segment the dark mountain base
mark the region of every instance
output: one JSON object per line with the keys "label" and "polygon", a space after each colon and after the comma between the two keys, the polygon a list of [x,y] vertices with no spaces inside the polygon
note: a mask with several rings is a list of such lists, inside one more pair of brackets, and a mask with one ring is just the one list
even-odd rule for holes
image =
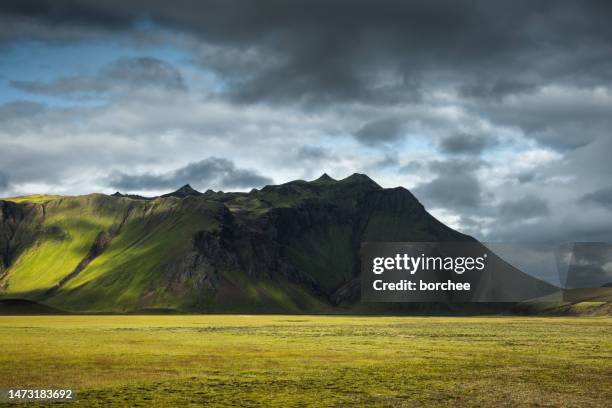
{"label": "dark mountain base", "polygon": [[55,308],[32,301],[23,299],[0,299],[0,315],[59,315],[68,314],[68,313]]}

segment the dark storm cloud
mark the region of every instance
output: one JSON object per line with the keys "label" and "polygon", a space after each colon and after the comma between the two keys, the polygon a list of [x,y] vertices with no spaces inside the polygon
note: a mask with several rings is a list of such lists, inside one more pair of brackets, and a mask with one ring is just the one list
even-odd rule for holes
{"label": "dark storm cloud", "polygon": [[509,80],[501,79],[496,81],[471,83],[462,84],[459,88],[461,95],[472,98],[499,99],[509,95],[527,93],[531,92],[538,87],[538,83],[522,82],[518,80]]}
{"label": "dark storm cloud", "polygon": [[297,160],[312,161],[319,161],[331,158],[333,155],[326,149],[322,147],[318,146],[314,146],[306,145],[308,146],[303,146],[297,149],[296,156]]}
{"label": "dark storm cloud", "polygon": [[458,160],[453,159],[445,161],[438,161],[438,160],[430,162],[429,165],[430,169],[436,173],[441,176],[446,176],[456,174],[469,174],[474,172],[485,165],[486,163],[480,160]]}
{"label": "dark storm cloud", "polygon": [[[496,125],[518,127],[529,137],[536,140],[544,145],[550,146],[560,151],[571,150],[585,146],[606,134],[612,126],[612,118],[610,114],[612,107],[612,95],[609,87],[612,82],[608,81],[600,83],[598,88],[578,88],[576,83],[564,86],[552,85],[541,89],[539,93],[528,96],[516,96],[512,99],[504,103],[494,102],[484,103],[478,106],[478,113],[481,117],[486,118]],[[612,60],[612,51],[608,58]]]}
{"label": "dark storm cloud", "polygon": [[612,187],[607,187],[584,195],[580,200],[581,203],[594,204],[612,210]]}
{"label": "dark storm cloud", "polygon": [[[362,102],[380,107],[420,101],[438,89],[453,89],[472,102],[466,106],[473,114],[503,126],[519,126],[529,137],[559,149],[573,149],[590,143],[611,126],[608,104],[588,105],[577,95],[565,104],[508,102],[508,97],[530,97],[551,86],[570,86],[580,89],[592,89],[612,82],[612,73],[609,69],[612,7],[609,2],[531,1],[506,2],[406,1],[385,0],[374,3],[365,0],[309,1],[270,0],[262,4],[232,0],[186,1],[176,5],[161,1],[124,0],[120,2],[68,1],[4,1],[0,7],[6,24],[1,38],[7,43],[20,39],[57,41],[54,31],[67,30],[65,41],[79,41],[90,36],[93,28],[118,33],[123,39],[144,37],[154,29],[143,30],[143,23],[189,36],[192,40],[175,40],[166,33],[155,40],[184,46],[193,52],[193,61],[215,72],[224,85],[222,93],[231,100],[248,103],[307,103],[311,106],[326,107],[331,103]],[[379,141],[390,143],[399,139],[397,122],[372,117],[354,136],[361,142],[373,144]],[[16,86],[29,91],[50,93],[85,87],[94,92],[105,85],[87,78],[73,77],[46,84],[16,82]],[[450,152],[463,149],[451,137],[441,145]],[[475,141],[464,149],[478,152],[483,141]],[[448,122],[446,135],[457,133]]]}
{"label": "dark storm cloud", "polygon": [[400,173],[410,174],[419,172],[423,167],[424,166],[420,163],[415,161],[412,161],[408,163],[401,166],[399,170]]}
{"label": "dark storm cloud", "polygon": [[177,188],[187,183],[201,189],[216,188],[241,188],[259,187],[274,182],[270,178],[263,176],[254,171],[236,167],[232,161],[224,158],[211,157],[201,161],[189,164],[176,170],[160,174],[128,174],[119,172],[112,174],[107,182],[108,185],[123,191],[139,191],[169,189]]}
{"label": "dark storm cloud", "polygon": [[482,163],[452,160],[443,162],[437,161],[430,164],[430,168],[437,175],[431,182],[418,185],[414,190],[415,194],[422,199],[425,206],[429,208],[437,208],[453,209],[457,211],[467,210],[471,211],[477,208],[481,205],[483,197],[483,191],[475,172],[481,165]]}
{"label": "dark storm cloud", "polygon": [[[87,1],[60,1],[28,0],[22,1],[16,0],[14,1],[5,1],[0,4],[0,13],[4,15],[12,16],[16,18],[26,18],[44,22],[51,25],[67,24],[77,24],[106,27],[118,29],[130,26],[134,18],[129,14],[124,13],[120,8],[96,5],[95,2]],[[19,33],[14,33],[14,36],[20,37]]]}
{"label": "dark storm cloud", "polygon": [[451,154],[467,154],[476,155],[482,152],[487,147],[493,144],[494,142],[490,136],[465,134],[466,133],[459,133],[443,138],[440,144],[441,151]]}
{"label": "dark storm cloud", "polygon": [[517,180],[522,184],[529,183],[535,180],[535,174],[531,173],[522,173],[517,176]]}
{"label": "dark storm cloud", "polygon": [[138,86],[156,85],[165,87],[169,89],[184,89],[185,85],[184,80],[181,74],[175,67],[168,63],[159,59],[150,57],[139,57],[137,58],[120,58],[103,69],[100,75],[102,79],[106,78],[112,81],[118,81],[127,84]]}
{"label": "dark storm cloud", "polygon": [[369,171],[369,169],[375,170],[392,169],[397,169],[401,171],[400,161],[397,153],[393,152],[387,151],[377,160],[367,167]]}
{"label": "dark storm cloud", "polygon": [[[612,7],[606,2],[547,1],[534,3],[527,1],[504,3],[485,1],[464,2],[448,1],[381,1],[374,3],[365,0],[309,1],[270,0],[263,4],[236,0],[188,1],[176,5],[161,1],[108,1],[4,1],[0,10],[11,21],[33,21],[40,27],[85,27],[90,25],[117,31],[136,29],[145,20],[166,28],[195,35],[207,43],[222,46],[226,52],[242,53],[258,49],[255,61],[237,70],[222,68],[234,85],[230,91],[237,100],[250,101],[342,100],[395,101],[413,97],[428,86],[428,81],[453,84],[464,94],[479,98],[497,97],[532,91],[547,83],[566,82],[592,86],[612,78],[607,64],[612,33],[609,22]],[[17,32],[4,32],[5,41],[30,35],[44,41],[44,32],[33,30],[29,34],[25,28]],[[215,60],[204,62],[214,68]]]}
{"label": "dark storm cloud", "polygon": [[136,58],[120,58],[99,70],[95,76],[74,76],[56,79],[50,82],[16,81],[9,81],[12,86],[23,91],[38,94],[57,96],[64,96],[69,95],[82,97],[91,94],[100,94],[110,92],[114,90],[124,91],[147,87],[159,87],[170,90],[185,90],[186,88],[183,77],[179,71],[169,63],[150,57],[140,57]]}
{"label": "dark storm cloud", "polygon": [[456,209],[463,207],[476,207],[480,205],[481,199],[481,188],[477,178],[472,175],[452,175],[445,177],[439,177],[428,183],[417,187],[415,190],[417,196],[422,197],[426,206],[448,208]]}
{"label": "dark storm cloud", "polygon": [[504,220],[510,221],[513,220],[522,220],[535,218],[544,216],[549,214],[550,210],[547,202],[543,199],[533,195],[529,195],[517,200],[504,202],[500,207],[500,213]]}
{"label": "dark storm cloud", "polygon": [[368,145],[375,145],[383,143],[387,143],[396,141],[402,137],[402,124],[400,120],[396,118],[391,117],[389,118],[378,119],[365,124],[354,134],[355,138],[362,143]]}

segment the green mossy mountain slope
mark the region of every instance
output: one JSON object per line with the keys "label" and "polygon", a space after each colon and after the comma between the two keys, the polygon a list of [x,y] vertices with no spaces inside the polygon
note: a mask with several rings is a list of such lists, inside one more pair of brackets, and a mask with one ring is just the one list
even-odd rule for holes
{"label": "green mossy mountain slope", "polygon": [[384,189],[365,175],[355,174],[338,182],[325,175],[311,182],[299,180],[246,193],[198,192],[187,186],[164,196],[150,198],[118,193],[113,195],[93,194],[82,196],[8,200],[0,201],[0,297],[28,299],[67,311],[88,312],[125,312],[156,309],[207,312],[326,312],[364,310],[359,301],[359,249],[362,241],[474,241],[470,237],[448,228],[431,216],[407,189]]}

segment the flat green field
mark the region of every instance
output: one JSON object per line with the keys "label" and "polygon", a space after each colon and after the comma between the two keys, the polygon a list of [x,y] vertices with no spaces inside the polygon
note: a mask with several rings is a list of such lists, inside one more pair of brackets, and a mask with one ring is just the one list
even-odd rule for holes
{"label": "flat green field", "polygon": [[212,315],[204,316],[0,316],[0,388],[74,388],[79,400],[67,406],[182,406],[186,405],[235,406],[553,406],[609,406],[612,399],[612,318],[458,317],[399,317],[263,316]]}

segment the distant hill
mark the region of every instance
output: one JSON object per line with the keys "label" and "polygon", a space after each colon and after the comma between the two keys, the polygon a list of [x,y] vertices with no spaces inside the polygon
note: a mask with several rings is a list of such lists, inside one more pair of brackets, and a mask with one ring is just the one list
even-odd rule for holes
{"label": "distant hill", "polygon": [[587,288],[571,289],[533,300],[515,305],[510,311],[514,313],[531,315],[574,316],[608,316],[612,315],[612,287],[605,286],[600,288]]}
{"label": "distant hill", "polygon": [[[247,193],[199,192],[187,185],[172,193],[157,197],[143,197],[119,193],[111,195],[97,194],[69,197],[52,197],[0,201],[0,296],[27,299],[72,312],[130,312],[142,310],[260,313],[404,313],[457,311],[454,305],[363,304],[359,302],[359,248],[362,241],[476,241],[446,226],[431,216],[409,191],[401,187],[384,189],[364,174],[354,174],[342,180],[334,180],[326,174],[313,181],[298,180],[279,185],[272,185]],[[509,266],[504,273],[517,274],[526,287],[532,287],[535,279]],[[469,306],[475,310],[485,310],[483,306]]]}

